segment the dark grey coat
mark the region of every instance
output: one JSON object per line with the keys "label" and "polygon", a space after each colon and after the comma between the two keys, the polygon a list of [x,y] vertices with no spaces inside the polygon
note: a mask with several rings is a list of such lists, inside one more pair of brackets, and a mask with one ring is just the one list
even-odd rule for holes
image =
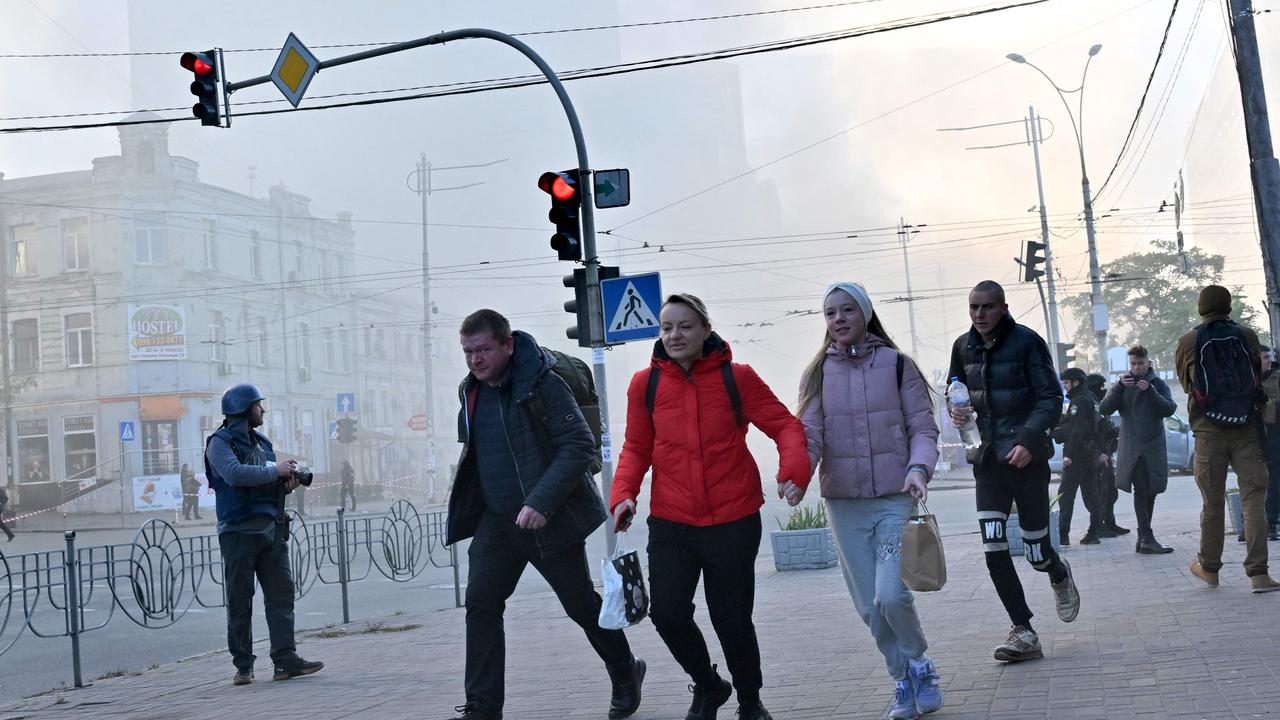
{"label": "dark grey coat", "polygon": [[1167,384],[1154,373],[1151,369],[1143,378],[1152,386],[1143,392],[1136,385],[1126,386],[1118,382],[1112,385],[1101,402],[1099,409],[1104,417],[1118,411],[1120,415],[1119,456],[1115,475],[1117,488],[1132,493],[1132,475],[1140,459],[1144,459],[1149,487],[1157,494],[1166,490],[1168,477],[1167,454],[1164,420],[1175,412],[1176,407]]}

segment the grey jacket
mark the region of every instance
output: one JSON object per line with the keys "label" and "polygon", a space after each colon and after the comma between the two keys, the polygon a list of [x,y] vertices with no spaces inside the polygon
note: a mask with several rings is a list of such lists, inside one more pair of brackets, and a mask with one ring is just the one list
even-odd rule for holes
{"label": "grey jacket", "polygon": [[1112,385],[1102,400],[1099,410],[1104,417],[1118,411],[1120,416],[1119,456],[1115,475],[1117,488],[1132,493],[1133,475],[1140,459],[1144,460],[1149,486],[1154,493],[1163,492],[1167,487],[1168,472],[1164,420],[1175,412],[1176,407],[1167,384],[1151,370],[1142,378],[1152,386],[1143,392],[1136,385],[1126,386],[1118,382]]}

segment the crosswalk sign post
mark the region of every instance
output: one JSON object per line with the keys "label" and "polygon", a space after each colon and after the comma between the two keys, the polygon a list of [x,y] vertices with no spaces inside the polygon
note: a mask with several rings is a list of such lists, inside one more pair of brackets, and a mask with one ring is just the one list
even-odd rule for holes
{"label": "crosswalk sign post", "polygon": [[656,272],[646,274],[625,276],[601,281],[602,306],[604,311],[604,337],[606,344],[618,344],[636,340],[657,338],[660,333],[658,315],[662,300],[660,274]]}

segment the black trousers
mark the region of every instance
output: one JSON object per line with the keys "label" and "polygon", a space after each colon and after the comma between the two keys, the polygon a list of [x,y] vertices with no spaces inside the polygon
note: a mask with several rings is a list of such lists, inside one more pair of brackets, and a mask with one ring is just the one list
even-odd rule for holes
{"label": "black trousers", "polygon": [[1158,493],[1153,491],[1151,486],[1145,458],[1139,458],[1133,468],[1130,478],[1132,488],[1133,500],[1139,535],[1144,535],[1151,532],[1155,500]]}
{"label": "black trousers", "polygon": [[1067,576],[1066,566],[1052,547],[1049,536],[1049,467],[1047,461],[1033,461],[1021,470],[1001,461],[987,461],[974,466],[977,511],[987,567],[994,586],[1013,624],[1030,627],[1031,611],[1026,602],[1024,591],[1009,552],[1006,531],[1007,521],[1013,502],[1017,504],[1020,532],[1024,542],[1026,557],[1034,569],[1048,573],[1052,582],[1059,582]]}
{"label": "black trousers", "polygon": [[356,511],[356,498],[355,489],[353,484],[348,484],[344,482],[341,486],[340,491],[340,505],[345,506],[347,497],[350,497],[352,511]]}
{"label": "black trousers", "polygon": [[589,571],[584,540],[543,557],[531,539],[519,536],[529,531],[520,530],[509,520],[486,512],[469,547],[468,585],[466,591],[466,644],[465,691],[467,703],[477,710],[497,716],[502,714],[505,697],[505,633],[503,619],[506,601],[513,593],[526,566],[532,564],[552,588],[569,618],[581,627],[592,647],[604,662],[611,678],[625,678],[631,669],[632,653],[623,631],[602,629],[598,623],[602,600],[595,591]]}
{"label": "black trousers", "polygon": [[724,654],[740,703],[758,699],[762,678],[759,646],[752,618],[754,605],[755,575],[754,567],[762,535],[761,515],[756,513],[739,520],[714,526],[700,527],[650,517],[648,547],[651,599],[650,616],[656,629],[676,660],[696,684],[708,685],[712,679],[711,660],[705,639],[694,618],[694,598],[700,577],[704,578],[704,591],[709,615]]}
{"label": "black trousers", "polygon": [[184,518],[189,519],[193,510],[196,516],[199,517],[198,496],[198,491],[184,491],[183,495],[182,510]]}
{"label": "black trousers", "polygon": [[14,538],[14,533],[4,522],[3,516],[7,503],[8,502],[0,502],[0,531],[3,531],[6,536],[10,539]]}
{"label": "black trousers", "polygon": [[1107,464],[1099,464],[1098,471],[1099,495],[1103,505],[1103,516],[1109,525],[1115,526],[1115,505],[1119,497],[1119,490],[1116,484],[1115,471],[1115,458],[1114,453]]}
{"label": "black trousers", "polygon": [[218,535],[224,568],[224,585],[228,622],[228,645],[235,667],[243,672],[252,670],[256,658],[252,650],[252,614],[255,576],[262,588],[266,618],[270,637],[270,657],[276,665],[297,659],[294,635],[294,587],[291,574],[287,541],[280,539],[279,532],[271,534],[227,532]]}
{"label": "black trousers", "polygon": [[1084,505],[1090,517],[1089,530],[1095,530],[1100,528],[1106,523],[1098,485],[1099,478],[1096,458],[1082,459],[1072,458],[1072,464],[1063,467],[1062,478],[1059,488],[1061,495],[1058,505],[1060,512],[1060,533],[1065,536],[1070,530],[1078,489],[1083,498]]}

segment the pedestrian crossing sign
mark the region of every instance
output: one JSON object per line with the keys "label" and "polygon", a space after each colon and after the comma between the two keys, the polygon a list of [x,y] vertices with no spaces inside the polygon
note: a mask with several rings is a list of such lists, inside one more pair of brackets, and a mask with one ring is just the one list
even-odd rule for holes
{"label": "pedestrian crossing sign", "polygon": [[658,315],[662,300],[660,274],[656,272],[647,274],[624,276],[601,281],[602,304],[605,322],[604,337],[606,344],[617,344],[637,340],[657,338],[660,333]]}
{"label": "pedestrian crossing sign", "polygon": [[136,440],[135,424],[131,421],[120,421],[119,426],[120,431],[119,436],[121,442],[131,442]]}

